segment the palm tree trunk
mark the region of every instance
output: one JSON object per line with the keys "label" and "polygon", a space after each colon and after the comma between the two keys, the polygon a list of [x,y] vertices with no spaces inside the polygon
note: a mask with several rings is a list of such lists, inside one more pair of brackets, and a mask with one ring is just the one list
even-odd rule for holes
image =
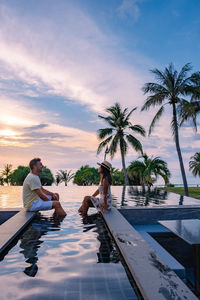
{"label": "palm tree trunk", "polygon": [[127,172],[125,164],[125,159],[124,154],[122,150],[123,149],[120,149],[121,151],[122,164],[125,180],[125,185],[129,185],[129,181]]}
{"label": "palm tree trunk", "polygon": [[175,140],[176,148],[179,160],[181,171],[184,187],[186,197],[187,196],[189,195],[188,191],[188,187],[187,182],[185,171],[183,161],[180,147],[179,138],[178,127],[177,122],[176,107],[174,102],[173,105],[173,113],[174,129]]}

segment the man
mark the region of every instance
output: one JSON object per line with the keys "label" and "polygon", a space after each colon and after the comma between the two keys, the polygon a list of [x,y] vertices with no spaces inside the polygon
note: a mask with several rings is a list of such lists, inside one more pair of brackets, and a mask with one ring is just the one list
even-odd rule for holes
{"label": "man", "polygon": [[53,193],[47,190],[42,187],[40,179],[38,175],[42,172],[43,166],[43,165],[40,158],[35,158],[30,161],[29,166],[31,171],[30,172],[25,179],[23,185],[23,200],[24,206],[28,211],[32,211],[49,210],[53,208],[54,208],[56,213],[61,216],[66,216],[66,212],[63,209],[59,201],[59,196],[57,193]]}

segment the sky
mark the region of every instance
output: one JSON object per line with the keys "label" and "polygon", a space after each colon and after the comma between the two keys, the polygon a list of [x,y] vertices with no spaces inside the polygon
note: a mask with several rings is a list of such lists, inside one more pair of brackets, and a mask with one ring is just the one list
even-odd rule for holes
{"label": "sky", "polygon": [[[147,131],[157,108],[146,112],[140,112],[146,98],[141,89],[144,83],[155,80],[149,70],[156,68],[163,70],[171,61],[179,71],[185,63],[191,62],[194,71],[200,70],[199,52],[200,48],[200,21],[199,16],[200,0],[100,0],[0,0],[0,143],[0,169],[9,163],[15,168],[19,165],[27,165],[32,157],[41,157],[43,162],[55,174],[59,169],[76,170],[82,165],[96,166],[96,162],[103,160],[104,154],[95,154],[98,146],[97,129],[106,127],[105,123],[98,118],[98,114],[105,114],[105,109],[117,102],[129,109],[137,107],[131,118],[132,123],[143,125]],[[169,107],[150,137],[140,138],[144,151],[150,156],[159,156],[167,162],[172,175],[170,182],[175,183],[182,183],[178,159],[173,138],[170,129],[171,111]],[[196,134],[189,122],[180,131],[180,141],[188,183],[199,183],[199,178],[194,178],[189,170],[189,160],[199,149],[199,128]],[[125,160],[127,165],[138,157],[138,153],[130,148]],[[121,159],[119,151],[111,162],[114,167],[121,169]]]}

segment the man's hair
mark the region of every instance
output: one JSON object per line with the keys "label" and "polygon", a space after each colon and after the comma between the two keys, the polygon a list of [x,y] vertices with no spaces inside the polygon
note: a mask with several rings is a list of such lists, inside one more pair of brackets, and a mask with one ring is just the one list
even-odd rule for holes
{"label": "man's hair", "polygon": [[41,160],[40,158],[35,158],[31,160],[29,164],[30,169],[33,170],[33,168],[37,163],[38,162],[42,161]]}

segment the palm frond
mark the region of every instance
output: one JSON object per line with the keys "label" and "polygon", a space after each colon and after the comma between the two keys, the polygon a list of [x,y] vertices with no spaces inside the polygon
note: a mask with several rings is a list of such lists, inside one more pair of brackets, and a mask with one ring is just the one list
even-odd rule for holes
{"label": "palm frond", "polygon": [[126,155],[128,148],[128,146],[124,138],[120,137],[120,146],[121,154],[122,152],[125,156]]}
{"label": "palm frond", "polygon": [[114,118],[113,118],[110,116],[106,116],[98,115],[99,118],[102,119],[107,122],[110,126],[115,127],[115,125]]}
{"label": "palm frond", "polygon": [[108,145],[111,140],[112,140],[113,136],[111,136],[109,137],[100,143],[97,150],[97,154],[98,154],[102,151],[104,147]]}
{"label": "palm frond", "polygon": [[163,85],[155,83],[153,83],[149,82],[151,83],[146,83],[143,87],[142,89],[144,93],[144,94],[149,93],[159,94],[161,93],[166,94],[166,97],[169,93],[169,92]]}
{"label": "palm frond", "polygon": [[156,68],[149,71],[154,74],[156,79],[160,82],[163,82],[161,83],[165,82],[166,77],[165,79],[165,74],[161,71]]}
{"label": "palm frond", "polygon": [[118,134],[116,134],[113,138],[111,143],[110,145],[109,152],[112,159],[117,151],[117,148],[119,141],[120,138]]}
{"label": "palm frond", "polygon": [[156,94],[148,97],[144,105],[142,106],[141,111],[147,110],[151,108],[149,107],[154,107],[158,105],[162,105],[165,99],[166,99],[166,95],[161,93],[162,94]]}
{"label": "palm frond", "polygon": [[114,129],[112,128],[103,128],[105,129],[100,129],[96,132],[98,133],[98,137],[99,139],[103,139],[107,136],[112,134]]}
{"label": "palm frond", "polygon": [[161,107],[156,114],[153,119],[150,125],[149,130],[149,136],[151,134],[154,127],[156,123],[161,117],[164,111],[164,106],[161,106]]}
{"label": "palm frond", "polygon": [[190,158],[191,159],[192,159],[189,163],[189,170],[193,172],[192,173],[195,177],[198,176],[200,177],[200,152],[196,152],[195,155]]}
{"label": "palm frond", "polygon": [[141,153],[143,152],[142,147],[142,145],[138,139],[133,136],[129,134],[129,135],[126,136],[126,137],[128,141],[137,152],[141,152]]}
{"label": "palm frond", "polygon": [[128,121],[130,117],[133,112],[134,111],[138,108],[136,107],[134,107],[127,115],[124,121],[124,122],[128,122]]}
{"label": "palm frond", "polygon": [[186,78],[188,72],[192,70],[192,68],[191,63],[188,63],[184,65],[178,75],[176,82],[176,86],[180,86]]}
{"label": "palm frond", "polygon": [[147,135],[146,134],[146,132],[143,126],[136,124],[137,125],[129,126],[129,130],[130,129],[135,132],[143,136]]}

